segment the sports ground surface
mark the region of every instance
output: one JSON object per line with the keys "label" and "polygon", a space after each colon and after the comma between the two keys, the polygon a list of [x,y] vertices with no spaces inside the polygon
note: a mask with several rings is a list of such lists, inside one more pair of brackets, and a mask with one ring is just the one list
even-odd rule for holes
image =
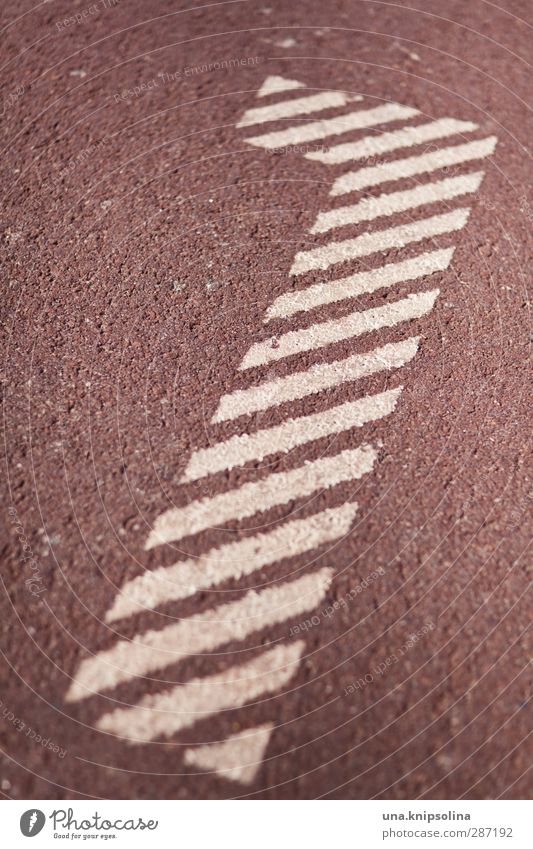
{"label": "sports ground surface", "polygon": [[531,795],[530,679],[531,377],[529,362],[533,203],[531,196],[531,6],[525,0],[420,2],[235,0],[213,3],[111,1],[30,3],[3,3],[1,204],[4,476],[0,665],[0,781],[3,798],[61,799],[92,798],[523,798]]}

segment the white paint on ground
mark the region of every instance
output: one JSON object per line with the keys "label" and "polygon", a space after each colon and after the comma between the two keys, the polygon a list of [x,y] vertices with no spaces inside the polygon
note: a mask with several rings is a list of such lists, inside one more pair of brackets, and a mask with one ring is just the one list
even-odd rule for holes
{"label": "white paint on ground", "polygon": [[362,354],[357,354],[344,359],[314,365],[307,369],[242,390],[237,390],[222,397],[211,423],[216,423],[230,420],[333,388],[343,383],[352,382],[376,372],[399,368],[412,360],[418,350],[419,337],[411,337],[406,340],[385,345]]}
{"label": "white paint on ground", "polygon": [[438,235],[462,229],[468,220],[470,208],[459,208],[451,212],[438,215],[394,227],[362,234],[354,238],[332,242],[324,246],[297,253],[290,274],[296,275],[319,269],[326,269],[333,265],[393,248],[403,247],[410,243],[420,241]]}
{"label": "white paint on ground", "polygon": [[187,749],[184,755],[184,763],[189,766],[196,767],[204,771],[213,772],[221,777],[246,785],[251,784],[255,778],[262,764],[271,734],[275,727],[273,723],[267,723],[231,736],[221,743],[212,743],[199,747]]}
{"label": "white paint on ground", "polygon": [[[82,677],[97,687],[115,686],[117,671],[101,673],[102,661],[128,678],[161,668],[194,651],[208,651],[233,639],[241,640],[260,627],[288,618],[279,608],[290,604],[293,614],[322,599],[331,579],[330,569],[257,593],[249,592],[238,600],[139,638],[122,643],[81,665]],[[304,651],[304,641],[265,651],[251,661],[203,679],[195,679],[155,695],[146,696],[133,708],[119,708],[100,718],[97,728],[139,743],[170,736],[201,721],[278,692],[293,678]],[[274,549],[279,545],[289,557],[346,534],[357,509],[352,503],[303,520],[291,520],[275,530],[220,547],[195,560],[191,559],[137,578],[126,585],[129,594],[117,600],[106,618],[110,621],[137,611],[137,605],[154,607],[169,599],[190,596],[200,587],[213,586],[230,577],[240,577],[280,558]],[[377,454],[371,446],[365,445],[231,491],[166,513],[158,519],[145,548],[192,534],[233,518],[241,518],[370,472]],[[377,371],[400,367],[415,356],[419,339],[413,338],[331,363],[326,363],[222,397],[213,421],[224,421],[327,389]],[[298,254],[291,273],[296,274],[458,229],[467,222],[468,208]],[[434,271],[449,263],[453,248],[335,281],[315,285],[300,293],[290,293],[277,299],[268,312],[266,321],[389,285],[396,274],[421,275],[421,259]],[[370,401],[367,397],[329,410],[321,415],[303,417],[252,435],[243,442],[240,436],[193,456],[187,470],[188,480],[232,463],[254,448],[254,459],[276,442],[277,452],[303,442],[302,425],[325,427],[325,417],[331,427],[334,415]],[[249,785],[254,780],[275,724],[267,723],[231,736],[223,742],[191,747],[185,751],[185,763]],[[336,179],[331,196],[486,156],[494,150],[493,138],[394,162],[374,164]],[[307,154],[307,158],[332,164],[354,160],[476,129],[476,124],[446,119],[375,135]],[[420,114],[415,110],[393,104],[322,121],[307,122],[248,140],[250,144],[269,148],[321,138]],[[399,211],[398,204],[407,203],[407,193],[393,193],[343,209],[342,216],[357,216],[334,224],[333,213],[321,214],[317,232]],[[306,114],[333,106],[342,106],[330,92],[328,105],[322,106],[324,95],[316,95],[248,111],[238,126]],[[298,81],[269,76],[258,93],[258,98],[305,87]],[[327,322],[299,332],[317,331],[324,345]],[[285,334],[285,343],[294,344],[294,334]],[[377,212],[376,202],[386,204],[386,212]],[[72,688],[75,695],[82,682],[77,678]],[[359,218],[364,208],[371,218]],[[125,659],[128,666],[127,674],[120,666]]]}
{"label": "white paint on ground", "polygon": [[361,110],[337,117],[290,127],[286,129],[248,138],[244,141],[255,146],[270,149],[282,147],[320,139],[392,121],[410,118],[418,114],[418,110],[396,104],[388,104],[367,110]]}
{"label": "white paint on ground", "polygon": [[410,294],[404,298],[386,305],[362,311],[355,311],[344,317],[315,324],[305,329],[289,332],[277,338],[276,347],[272,347],[271,341],[257,343],[250,348],[240,367],[241,371],[305,351],[314,350],[350,338],[386,327],[392,327],[402,322],[421,317],[431,310],[440,290],[436,289],[431,291]]}
{"label": "white paint on ground", "polygon": [[346,299],[373,292],[400,282],[409,281],[447,269],[453,256],[454,248],[448,248],[424,253],[413,258],[396,263],[391,263],[369,271],[359,272],[344,278],[313,285],[300,290],[287,292],[276,299],[266,313],[265,323],[276,318],[287,318],[296,313],[310,310],[317,307]]}
{"label": "white paint on ground", "polygon": [[241,466],[250,461],[260,461],[270,455],[287,452],[296,447],[318,439],[358,427],[388,415],[393,411],[401,388],[371,396],[367,396],[309,415],[288,419],[281,424],[249,434],[236,435],[225,441],[194,452],[185,471],[182,481],[192,481],[211,474]]}
{"label": "white paint on ground", "polygon": [[272,75],[266,78],[265,82],[262,85],[257,94],[257,97],[263,97],[291,90],[305,88],[304,84],[295,80],[283,78],[284,77]]}
{"label": "white paint on ground", "polygon": [[83,661],[66,695],[66,701],[73,702],[114,687],[121,683],[159,671],[190,656],[212,651],[232,641],[243,641],[254,632],[304,614],[318,605],[329,587],[333,574],[333,569],[324,568],[293,581],[282,583],[258,592],[251,590],[238,600],[192,616],[159,630],[152,630],[136,636],[131,640],[121,640],[111,648]]}
{"label": "white paint on ground", "polygon": [[238,708],[260,697],[274,692],[279,693],[297,671],[305,646],[304,640],[289,644],[284,644],[262,653],[252,661],[229,669],[222,673],[200,679],[193,679],[187,683],[160,694],[144,696],[134,708],[120,708],[104,715],[96,724],[99,730],[118,735],[132,742],[146,742],[161,737],[170,737],[175,733],[192,726],[199,721],[208,719],[225,710]]}
{"label": "white paint on ground", "polygon": [[342,538],[348,533],[357,511],[357,503],[348,502],[338,507],[330,508],[306,518],[286,522],[269,532],[255,535],[210,550],[204,555],[178,562],[169,567],[162,567],[134,578],[124,585],[105,617],[107,622],[115,621],[146,609],[154,609],[160,604],[189,597],[201,590],[216,586],[230,579],[239,580],[266,566],[287,558],[296,556]]}
{"label": "white paint on ground", "polygon": [[431,172],[447,167],[486,157],[494,152],[497,140],[495,135],[481,140],[444,148],[436,151],[373,166],[364,167],[354,171],[347,172],[336,179],[330,192],[330,196],[337,196],[387,182],[408,178],[417,175]]}
{"label": "white paint on ground", "polygon": [[358,448],[344,451],[332,457],[324,457],[287,472],[274,473],[262,480],[245,484],[237,489],[193,502],[182,508],[170,509],[158,517],[145,545],[147,550],[165,543],[175,541],[213,527],[218,527],[229,521],[246,518],[296,499],[307,497],[318,491],[332,487],[341,482],[361,477],[372,469],[377,455],[375,449],[369,445],[363,445]]}
{"label": "white paint on ground", "polygon": [[369,136],[354,142],[348,142],[330,147],[328,151],[313,151],[305,154],[306,158],[320,161],[326,164],[338,164],[348,161],[375,156],[401,148],[419,145],[425,142],[463,133],[471,132],[478,129],[478,125],[471,122],[457,120],[450,117],[420,125],[405,127],[397,130]]}
{"label": "white paint on ground", "polygon": [[240,128],[256,124],[279,120],[345,106],[350,102],[363,100],[361,96],[356,96],[338,91],[326,91],[300,98],[275,103],[271,105],[252,108],[245,112],[241,120],[236,127]]}
{"label": "white paint on ground", "polygon": [[355,204],[335,208],[318,214],[316,221],[309,233],[322,233],[333,229],[411,210],[423,206],[451,199],[477,191],[481,184],[484,172],[480,171],[423,184],[411,189],[383,194],[376,197],[364,198]]}

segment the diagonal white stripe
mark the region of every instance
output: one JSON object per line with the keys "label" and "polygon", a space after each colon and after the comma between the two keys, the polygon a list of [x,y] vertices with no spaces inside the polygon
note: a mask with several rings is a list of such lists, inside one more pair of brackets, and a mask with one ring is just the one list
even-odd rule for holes
{"label": "diagonal white stripe", "polygon": [[193,502],[185,507],[169,509],[158,518],[145,546],[147,550],[158,545],[177,540],[232,520],[245,518],[296,499],[307,497],[320,490],[327,489],[343,481],[358,478],[371,471],[377,455],[371,445],[363,445],[358,448],[344,451],[334,456],[319,459],[287,472],[274,473],[262,480],[245,484],[238,489]]}
{"label": "diagonal white stripe", "polygon": [[418,110],[396,104],[388,104],[367,110],[361,110],[337,117],[309,123],[305,123],[282,130],[268,133],[263,135],[247,138],[246,142],[254,146],[271,149],[304,142],[321,139],[326,137],[402,119],[407,119],[419,114]]}
{"label": "diagonal white stripe", "polygon": [[306,518],[289,521],[269,532],[256,535],[212,549],[198,558],[185,560],[144,574],[126,583],[104,618],[109,622],[140,612],[145,609],[154,609],[160,604],[189,597],[200,591],[220,584],[229,579],[241,579],[270,564],[304,553],[341,538],[347,534],[357,511],[357,503],[349,502],[338,507],[325,510]]}
{"label": "diagonal white stripe", "polygon": [[257,97],[264,97],[290,90],[305,88],[304,84],[298,81],[284,78],[280,76],[268,76],[257,93]]}
{"label": "diagonal white stripe", "polygon": [[290,291],[278,297],[267,311],[265,323],[276,318],[285,318],[302,311],[308,311],[314,308],[367,293],[371,293],[399,282],[413,280],[447,269],[453,256],[454,248],[449,248],[424,253],[413,258],[396,263],[391,263],[369,271],[362,272],[343,278],[323,283],[316,284],[294,292]]}
{"label": "diagonal white stripe", "polygon": [[225,441],[197,451],[192,455],[182,480],[191,481],[224,470],[235,468],[253,460],[259,461],[270,455],[281,453],[285,453],[295,447],[320,438],[342,432],[386,416],[393,411],[401,388],[397,388],[374,396],[368,396],[333,407],[317,413],[288,420],[279,425],[250,434],[237,435]]}
{"label": "diagonal white stripe", "polygon": [[289,332],[278,338],[275,348],[270,341],[254,344],[243,359],[240,370],[262,365],[295,354],[319,348],[346,339],[420,317],[431,310],[440,290],[436,289],[431,291],[410,294],[404,298],[393,303],[363,311],[355,311],[342,318],[315,324],[305,329]]}
{"label": "diagonal white stripe", "polygon": [[414,357],[418,348],[418,337],[412,337],[400,342],[391,343],[362,354],[358,354],[329,363],[322,363],[312,366],[308,369],[266,382],[245,390],[237,390],[222,397],[212,422],[216,423],[234,419],[335,387],[343,383],[353,381],[380,371],[401,367]]}
{"label": "diagonal white stripe", "polygon": [[325,568],[292,581],[280,584],[258,592],[251,590],[238,600],[198,614],[159,630],[148,631],[129,640],[121,640],[111,648],[83,661],[80,665],[65,699],[69,702],[73,702],[114,687],[121,683],[161,670],[188,657],[211,651],[235,640],[242,641],[254,632],[298,616],[316,607],[329,587],[333,573],[333,569]]}
{"label": "diagonal white stripe", "polygon": [[305,647],[304,640],[288,645],[283,645],[264,652],[252,661],[230,669],[222,673],[201,679],[195,679],[161,694],[144,696],[135,708],[122,708],[106,714],[98,721],[97,726],[100,730],[119,735],[133,742],[145,742],[161,737],[168,737],[175,733],[192,726],[198,721],[209,718],[224,710],[238,708],[259,697],[280,690],[296,672]]}
{"label": "diagonal white stripe", "polygon": [[333,265],[356,258],[392,248],[403,247],[412,242],[420,241],[433,236],[462,229],[468,220],[470,208],[460,208],[451,212],[418,220],[411,223],[362,234],[354,238],[330,243],[324,246],[297,253],[290,272],[292,276],[319,269],[326,269]]}
{"label": "diagonal white stripe", "polygon": [[327,232],[332,229],[399,213],[441,201],[450,200],[459,196],[477,191],[482,181],[484,172],[480,171],[423,184],[407,190],[388,193],[384,193],[376,197],[364,198],[355,204],[336,208],[319,214],[310,232],[315,233]]}
{"label": "diagonal white stripe", "polygon": [[300,98],[278,102],[274,104],[250,109],[245,112],[242,119],[237,123],[236,128],[303,115],[332,108],[341,107],[350,102],[362,100],[362,97],[336,91],[329,91]]}
{"label": "diagonal white stripe", "polygon": [[393,151],[400,148],[414,146],[430,141],[462,133],[470,132],[478,129],[478,125],[471,122],[462,121],[450,118],[446,118],[412,127],[406,127],[377,135],[369,136],[354,142],[348,142],[330,147],[328,151],[313,151],[306,154],[306,158],[320,161],[326,164],[338,164],[348,161],[370,157]]}
{"label": "diagonal white stripe", "polygon": [[392,181],[407,178],[418,174],[429,173],[442,168],[486,157],[494,152],[497,140],[495,135],[481,140],[444,148],[433,152],[372,166],[361,168],[355,171],[347,172],[336,179],[330,192],[331,197]]}

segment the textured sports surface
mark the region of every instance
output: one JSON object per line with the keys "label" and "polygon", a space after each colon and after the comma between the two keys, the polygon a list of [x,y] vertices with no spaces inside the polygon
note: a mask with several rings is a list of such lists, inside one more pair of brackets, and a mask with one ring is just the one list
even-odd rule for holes
{"label": "textured sports surface", "polygon": [[386,3],[343,0],[335,5],[237,2],[195,6],[101,1],[94,4],[5,5],[3,12],[2,302],[6,541],[2,551],[1,788],[5,798],[522,798],[531,795],[530,632],[531,514],[529,306],[532,227],[529,93],[532,25],[527,3]]}

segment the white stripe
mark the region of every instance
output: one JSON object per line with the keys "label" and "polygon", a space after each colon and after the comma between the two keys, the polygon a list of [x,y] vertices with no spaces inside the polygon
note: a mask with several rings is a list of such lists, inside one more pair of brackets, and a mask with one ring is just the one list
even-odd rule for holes
{"label": "white stripe", "polygon": [[364,198],[355,204],[336,208],[319,214],[310,232],[315,233],[327,232],[332,229],[375,219],[384,216],[388,216],[445,200],[450,200],[459,196],[477,191],[481,184],[484,172],[480,171],[423,184],[411,189],[389,193],[384,193],[376,197]]}
{"label": "white stripe", "polygon": [[256,631],[301,615],[317,607],[330,585],[334,570],[325,568],[295,580],[266,589],[259,593],[252,589],[238,600],[198,614],[159,630],[148,631],[129,640],[122,640],[109,649],[83,661],[80,665],[66,696],[67,702],[73,702],[114,687],[121,683],[161,670],[188,657],[211,651],[233,641],[242,641]]}
{"label": "white stripe", "polygon": [[237,390],[222,397],[211,423],[217,423],[230,420],[288,402],[338,386],[381,371],[400,367],[412,360],[418,349],[418,337],[413,337],[399,342],[391,343],[362,354],[353,355],[347,358],[329,363],[321,363],[287,376],[262,383],[245,390]]}
{"label": "white stripe", "polygon": [[369,271],[362,272],[343,278],[323,283],[316,284],[294,292],[290,291],[278,297],[267,311],[265,323],[276,318],[285,318],[302,311],[308,311],[316,307],[373,292],[396,283],[416,279],[446,269],[449,265],[453,256],[454,248],[449,248],[424,253],[413,258],[396,263],[391,263]]}
{"label": "white stripe", "polygon": [[451,212],[422,219],[407,224],[368,233],[364,233],[354,238],[330,243],[325,246],[297,253],[290,272],[292,276],[319,269],[326,269],[336,264],[392,248],[396,248],[434,236],[462,229],[468,220],[470,208],[459,208]]}
{"label": "white stripe", "polygon": [[145,742],[161,737],[168,737],[175,733],[192,726],[198,721],[209,718],[224,710],[238,708],[255,699],[270,693],[279,691],[295,674],[305,647],[304,640],[290,645],[284,644],[263,653],[250,662],[204,679],[194,679],[184,685],[180,685],[165,693],[145,696],[134,708],[118,709],[103,716],[96,725],[99,729],[128,739],[132,742]]}
{"label": "white stripe", "polygon": [[367,110],[362,110],[337,117],[300,125],[254,137],[247,138],[246,142],[255,146],[269,149],[321,139],[326,137],[401,119],[407,119],[419,114],[418,110],[396,104],[388,104]]}
{"label": "white stripe", "polygon": [[330,196],[336,196],[383,183],[407,178],[418,174],[429,173],[442,168],[486,157],[494,152],[497,140],[495,135],[481,140],[445,148],[433,152],[372,166],[361,168],[355,171],[347,172],[336,179],[330,192]]}
{"label": "white stripe", "polygon": [[352,501],[335,508],[330,508],[306,518],[286,522],[268,533],[259,534],[212,549],[198,558],[185,560],[141,575],[125,584],[105,616],[106,622],[111,622],[146,609],[154,609],[160,604],[189,597],[200,591],[220,584],[229,579],[239,580],[266,566],[287,558],[293,557],[344,537],[348,532],[357,511],[357,504]]}
{"label": "white stripe", "polygon": [[278,338],[275,349],[270,340],[253,345],[243,359],[240,370],[258,366],[295,354],[315,349],[385,327],[390,327],[402,322],[420,317],[431,310],[440,290],[436,289],[431,291],[410,294],[406,297],[395,302],[361,312],[355,311],[342,318],[315,324],[305,329],[289,332]]}
{"label": "white stripe", "polygon": [[243,118],[235,125],[239,128],[255,124],[278,120],[343,106],[350,102],[363,100],[361,96],[355,96],[336,91],[327,91],[305,97],[275,103],[271,105],[253,108],[246,111]]}
{"label": "white stripe", "polygon": [[194,502],[182,508],[169,509],[158,518],[145,546],[147,550],[164,543],[178,540],[215,526],[220,526],[231,520],[241,519],[303,497],[309,496],[319,490],[327,489],[343,481],[361,477],[372,469],[376,456],[375,450],[368,444],[358,448],[344,451],[334,456],[319,459],[287,472],[275,473],[262,480],[245,484],[238,489]]}
{"label": "white stripe", "polygon": [[273,75],[266,78],[258,92],[256,97],[263,97],[279,93],[290,90],[305,88],[304,84],[298,81]]}
{"label": "white stripe", "polygon": [[306,158],[320,161],[326,164],[337,164],[390,152],[403,147],[409,147],[433,140],[471,131],[478,129],[478,125],[473,123],[449,118],[445,118],[433,122],[366,137],[355,142],[350,142],[333,146],[327,151],[313,151],[306,154]]}
{"label": "white stripe", "polygon": [[288,420],[279,425],[250,434],[237,435],[224,442],[197,451],[192,455],[181,482],[196,480],[201,477],[237,467],[253,460],[259,461],[270,455],[287,452],[295,447],[320,438],[362,426],[366,423],[383,417],[393,412],[401,387],[373,396],[368,396],[333,407],[317,413]]}
{"label": "white stripe", "polygon": [[251,728],[231,736],[221,743],[213,743],[185,750],[184,763],[208,772],[214,772],[221,777],[247,785],[252,783],[261,767],[270,738],[275,726],[271,722]]}

